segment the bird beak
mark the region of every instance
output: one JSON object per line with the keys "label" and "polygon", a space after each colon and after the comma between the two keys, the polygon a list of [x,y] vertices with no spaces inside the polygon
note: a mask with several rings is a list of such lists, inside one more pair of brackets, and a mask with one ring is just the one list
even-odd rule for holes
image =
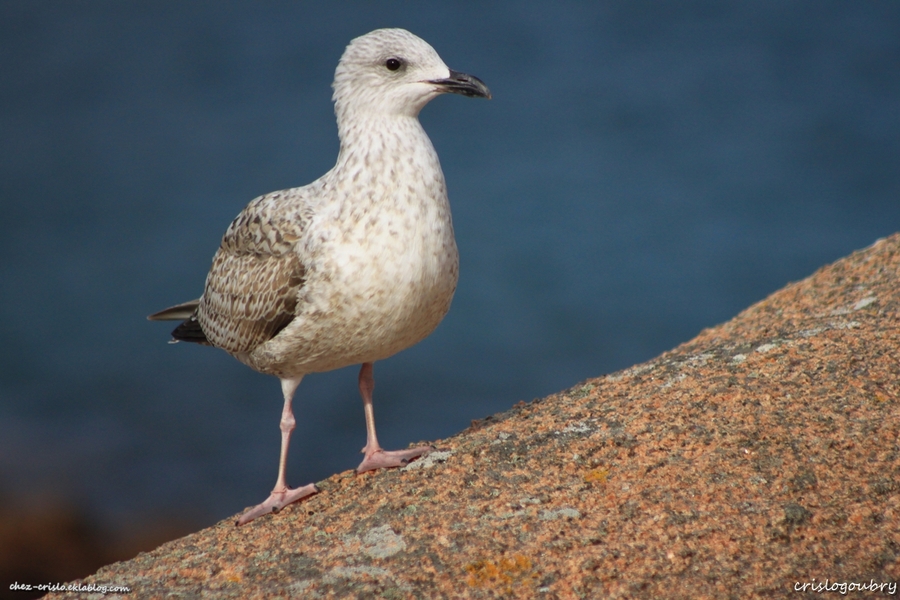
{"label": "bird beak", "polygon": [[451,69],[449,77],[444,79],[431,80],[427,82],[438,86],[440,91],[460,94],[471,97],[482,97],[487,99],[491,99],[491,93],[487,86],[478,77],[455,71]]}

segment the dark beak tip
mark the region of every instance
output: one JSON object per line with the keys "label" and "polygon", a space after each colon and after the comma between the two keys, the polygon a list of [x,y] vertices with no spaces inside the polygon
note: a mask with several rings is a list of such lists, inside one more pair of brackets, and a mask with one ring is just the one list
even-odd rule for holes
{"label": "dark beak tip", "polygon": [[451,70],[449,78],[437,80],[433,80],[432,83],[442,86],[445,92],[455,93],[471,97],[480,97],[488,99],[492,99],[492,94],[485,84],[479,78],[463,73]]}

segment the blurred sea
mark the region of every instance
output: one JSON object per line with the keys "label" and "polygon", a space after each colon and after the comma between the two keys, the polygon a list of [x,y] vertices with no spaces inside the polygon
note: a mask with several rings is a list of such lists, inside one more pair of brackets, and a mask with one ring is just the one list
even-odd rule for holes
{"label": "blurred sea", "polygon": [[[332,73],[348,40],[380,26],[404,26],[431,43],[450,67],[482,77],[495,95],[489,102],[442,96],[420,116],[443,161],[461,256],[461,280],[450,315],[428,340],[376,366],[375,410],[385,448],[449,436],[489,414],[651,358],[819,267],[900,229],[900,8],[895,1],[482,2],[217,3],[10,0],[0,4],[0,431],[0,497],[7,507],[51,500],[74,506],[111,531],[174,520],[199,529],[263,499],[275,481],[281,399],[278,380],[256,374],[221,351],[186,344],[168,345],[170,325],[146,322],[146,314],[197,296],[225,226],[254,196],[307,183],[331,168],[339,148],[330,99]],[[306,377],[297,394],[288,481],[298,486],[356,466],[366,435],[354,368]]]}

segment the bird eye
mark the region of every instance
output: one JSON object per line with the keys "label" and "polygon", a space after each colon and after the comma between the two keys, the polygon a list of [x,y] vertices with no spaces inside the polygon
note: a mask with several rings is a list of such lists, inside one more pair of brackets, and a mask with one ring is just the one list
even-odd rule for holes
{"label": "bird eye", "polygon": [[385,63],[386,68],[391,71],[395,71],[399,69],[401,65],[401,61],[396,58],[388,58]]}

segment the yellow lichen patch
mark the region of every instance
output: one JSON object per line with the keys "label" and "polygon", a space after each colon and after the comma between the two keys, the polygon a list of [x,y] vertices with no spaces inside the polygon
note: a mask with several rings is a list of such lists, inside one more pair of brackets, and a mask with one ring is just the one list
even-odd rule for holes
{"label": "yellow lichen patch", "polygon": [[880,391],[875,391],[873,394],[873,400],[877,403],[882,403],[888,401],[889,397],[884,393]]}
{"label": "yellow lichen patch", "polygon": [[584,480],[587,483],[605,483],[608,481],[609,471],[606,467],[599,467],[585,473]]}
{"label": "yellow lichen patch", "polygon": [[524,555],[517,554],[509,558],[503,557],[496,561],[481,560],[469,564],[465,568],[468,573],[467,584],[472,587],[499,588],[506,593],[511,593],[513,588],[527,583],[537,578],[537,574],[532,572],[532,561]]}

